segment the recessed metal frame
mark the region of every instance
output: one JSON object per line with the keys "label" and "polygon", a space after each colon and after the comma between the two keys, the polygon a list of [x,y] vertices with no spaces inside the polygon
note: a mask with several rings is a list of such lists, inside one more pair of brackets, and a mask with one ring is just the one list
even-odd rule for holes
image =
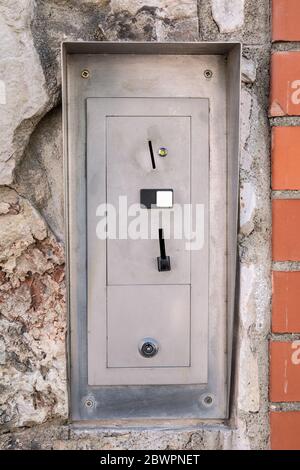
{"label": "recessed metal frame", "polygon": [[[115,421],[132,419],[140,421],[146,419],[226,419],[229,415],[234,310],[236,293],[236,267],[239,182],[239,148],[240,74],[241,44],[236,42],[154,43],[65,42],[62,47],[63,128],[64,138],[65,200],[66,236],[67,288],[68,322],[69,327],[68,342],[68,362],[70,405],[70,417],[72,421],[111,420]],[[208,95],[203,97],[212,99],[209,93],[219,93],[212,85],[218,73],[222,71],[222,76],[218,78],[217,86],[222,86],[226,97],[226,109],[223,113],[226,123],[224,136],[226,149],[225,172],[223,176],[226,180],[224,197],[226,201],[226,283],[223,301],[225,315],[218,316],[215,308],[210,319],[209,336],[209,382],[204,385],[136,386],[87,386],[87,323],[86,286],[87,279],[86,256],[86,140],[85,119],[81,112],[90,91],[88,83],[93,80],[93,70],[106,55],[137,56],[140,60],[153,54],[161,58],[165,56],[189,56],[191,65],[195,56],[203,59],[202,73],[195,76],[193,66],[189,73],[194,86],[198,82],[201,89],[208,83]],[[124,96],[135,96],[129,80]],[[206,396],[214,396],[210,406],[202,399]],[[208,79],[203,72],[208,69],[213,71],[212,77]],[[189,89],[188,83],[182,90],[181,97],[187,97],[185,89]],[[81,73],[88,69],[89,75],[83,79]],[[103,96],[102,90],[98,89],[96,96]],[[158,66],[157,79],[162,78]]]}

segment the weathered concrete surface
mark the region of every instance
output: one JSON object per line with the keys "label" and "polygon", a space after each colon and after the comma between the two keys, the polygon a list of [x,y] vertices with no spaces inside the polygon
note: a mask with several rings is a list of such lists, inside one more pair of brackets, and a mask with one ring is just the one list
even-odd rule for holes
{"label": "weathered concrete surface", "polygon": [[255,188],[250,182],[246,182],[241,186],[240,191],[240,233],[244,235],[249,235],[254,229],[254,218],[256,205],[256,201]]}
{"label": "weathered concrete surface", "polygon": [[86,450],[124,450],[128,449],[137,450],[141,449],[148,450],[209,450],[250,449],[250,443],[246,436],[245,424],[242,422],[238,428],[230,428],[223,425],[210,425],[188,426],[178,429],[174,426],[170,425],[164,428],[142,427],[136,429],[128,428],[103,428],[95,429],[89,428],[80,430],[59,422],[52,422],[12,433],[7,433],[0,436],[0,450],[5,449],[21,450],[25,449]]}
{"label": "weathered concrete surface", "polygon": [[7,427],[27,426],[43,422],[47,419],[57,416],[66,416],[66,401],[65,314],[64,255],[63,250],[48,230],[44,221],[30,204],[13,190],[2,186],[0,190],[1,209],[0,216],[0,335],[1,353],[0,376],[0,416],[1,430],[5,431]]}
{"label": "weathered concrete surface", "polygon": [[71,40],[144,41],[158,40],[191,41],[198,40],[197,0],[140,0],[136,1],[128,0],[40,0],[36,3],[34,16],[31,26],[35,47],[39,54],[44,72],[49,95],[59,97],[60,73],[60,49],[61,41]]}
{"label": "weathered concrete surface", "polygon": [[270,186],[269,131],[266,111],[267,107],[268,73],[268,51],[250,48],[245,50],[247,60],[254,60],[258,64],[254,83],[246,79],[242,91],[240,180],[241,178],[240,231],[239,241],[240,255],[240,300],[238,334],[238,345],[236,386],[237,416],[240,424],[246,425],[246,431],[244,435],[248,440],[250,447],[261,448],[267,448],[269,439],[268,422],[268,352],[267,339],[269,328],[270,297],[271,293],[270,276],[271,263],[270,246],[271,219],[270,208]]}
{"label": "weathered concrete surface", "polygon": [[155,40],[160,41],[169,40],[180,41],[183,36],[185,41],[192,41],[198,39],[198,27],[197,4],[195,0],[163,0],[138,0],[133,2],[132,0],[111,0],[110,5],[111,11],[106,20],[101,26],[105,37],[109,40],[129,39],[134,40]]}
{"label": "weathered concrete surface", "polygon": [[[234,1],[208,0],[163,1],[153,0],[27,0],[16,2],[0,0],[0,57],[2,68],[0,74],[0,124],[3,129],[3,146],[0,135],[0,184],[7,184],[16,189],[0,188],[0,359],[1,376],[0,395],[1,448],[130,448],[243,449],[268,447],[268,369],[267,336],[269,330],[270,274],[270,207],[269,134],[266,116],[268,88],[268,65],[270,48],[268,0],[245,0],[243,14],[240,8],[231,9],[230,15],[226,14],[225,6]],[[60,88],[60,44],[62,40],[166,40],[183,41],[233,40],[244,41],[242,110],[241,193],[241,226],[239,238],[241,277],[240,317],[236,325],[235,381],[233,403],[233,415],[228,427],[221,425],[182,428],[119,430],[115,429],[76,431],[64,424],[67,416],[65,328],[64,255],[59,240],[63,240],[63,220]]]}
{"label": "weathered concrete surface", "polygon": [[42,119],[33,133],[29,144],[25,151],[24,156],[20,164],[16,170],[14,188],[23,196],[30,200],[46,220],[51,229],[59,240],[63,240],[64,236],[63,172],[62,149],[62,133],[61,108],[55,108]]}

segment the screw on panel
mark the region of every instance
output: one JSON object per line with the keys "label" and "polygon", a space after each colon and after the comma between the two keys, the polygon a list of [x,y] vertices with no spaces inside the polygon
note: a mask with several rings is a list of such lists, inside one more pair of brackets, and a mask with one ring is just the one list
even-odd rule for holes
{"label": "screw on panel", "polygon": [[211,394],[206,394],[201,397],[201,401],[202,403],[205,407],[209,407],[213,405],[214,401],[214,396]]}
{"label": "screw on panel", "polygon": [[90,408],[92,408],[94,405],[94,401],[91,399],[87,399],[85,402],[85,407]]}
{"label": "screw on panel", "polygon": [[89,78],[90,74],[89,70],[85,69],[84,68],[81,72],[81,77],[85,79]]}
{"label": "screw on panel", "polygon": [[206,69],[204,72],[204,77],[208,79],[211,79],[213,75],[213,73],[210,69]]}

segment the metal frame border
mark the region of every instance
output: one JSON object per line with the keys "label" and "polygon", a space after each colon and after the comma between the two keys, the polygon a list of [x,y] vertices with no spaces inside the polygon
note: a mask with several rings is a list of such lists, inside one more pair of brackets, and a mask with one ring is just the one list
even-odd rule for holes
{"label": "metal frame border", "polygon": [[[70,279],[69,262],[70,258],[69,247],[69,194],[68,145],[67,141],[68,129],[67,109],[68,105],[67,70],[67,55],[72,54],[136,54],[199,55],[224,55],[227,59],[227,150],[227,266],[227,390],[227,410],[226,417],[230,417],[230,389],[232,381],[232,366],[233,328],[238,292],[238,288],[236,284],[237,274],[237,244],[239,197],[240,106],[241,72],[241,51],[242,47],[240,42],[168,42],[164,43],[148,42],[63,42],[61,54],[62,66],[62,93],[63,127],[64,178],[65,216],[65,230],[67,301],[68,320],[67,351],[67,358],[68,380],[71,376],[70,356]],[[69,403],[71,404],[71,392],[69,379]]]}

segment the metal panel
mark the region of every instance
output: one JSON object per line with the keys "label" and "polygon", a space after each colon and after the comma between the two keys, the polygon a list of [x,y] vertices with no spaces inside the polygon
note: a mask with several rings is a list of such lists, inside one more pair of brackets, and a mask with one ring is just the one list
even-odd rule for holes
{"label": "metal panel", "polygon": [[[125,106],[127,116],[107,117],[107,202],[117,208],[118,215],[119,195],[126,195],[126,205],[139,204],[140,188],[173,188],[175,204],[190,204],[190,154],[191,116],[176,116],[181,109],[180,100],[175,98],[173,105],[169,105],[171,100],[163,100],[160,106],[160,111],[165,116],[132,116],[128,115],[136,100],[126,100],[132,103],[131,108],[129,104]],[[170,235],[174,230],[174,210],[151,210],[152,219],[151,224],[152,239],[124,239],[108,240],[108,284],[183,284],[190,283],[190,254],[185,248],[185,239],[170,239]],[[164,227],[164,236],[167,240],[168,253],[172,254],[172,270],[158,276],[156,258],[159,254],[158,229],[161,223]],[[153,100],[146,99],[141,101],[140,107],[145,110],[153,110]],[[149,153],[148,140],[152,142],[156,167],[153,171]],[[162,144],[168,148],[168,156],[163,158],[157,157],[158,149]],[[136,114],[133,108],[132,113]]]}
{"label": "metal panel", "polygon": [[[178,204],[202,204],[204,208],[204,239],[208,240],[208,170],[208,99],[189,99],[89,98],[87,102],[87,198],[88,312],[88,383],[92,386],[101,385],[183,383],[207,383],[208,326],[208,244],[200,250],[190,251],[185,250],[186,240],[168,240],[168,252],[172,257],[172,272],[159,273],[157,269],[158,240],[99,240],[96,236],[97,220],[95,216],[99,203],[108,202],[118,208],[118,195],[128,195],[128,205],[139,202],[139,187],[144,183],[148,186],[168,186],[172,182]],[[131,304],[123,303],[122,314],[113,310],[118,307],[111,296],[106,297],[106,285],[151,284],[153,309],[158,308],[161,291],[155,284],[192,284],[191,299],[186,297],[186,305],[182,303],[175,290],[169,289],[167,300],[174,311],[175,300],[183,308],[182,315],[187,319],[185,312],[189,311],[188,331],[191,323],[191,354],[192,362],[187,371],[176,370],[174,364],[168,370],[148,371],[130,370],[129,363],[126,372],[107,368],[106,334],[111,336],[110,317],[119,319],[119,327],[126,338],[132,336],[131,323],[127,321]],[[145,149],[147,138],[152,137],[154,149],[163,135],[171,155],[159,163],[155,174],[149,163],[149,156]],[[137,303],[144,302],[144,288],[134,290]],[[156,331],[164,327],[159,322],[159,315],[153,316],[152,321],[157,318]],[[153,368],[159,362],[159,356],[152,359]],[[177,339],[178,347],[182,351],[182,342]],[[190,159],[193,166],[193,175],[190,174]],[[170,341],[165,336],[162,347]],[[162,214],[167,212],[163,209],[156,211]],[[176,323],[176,316],[172,320]]]}
{"label": "metal panel", "polygon": [[[134,370],[135,385],[147,382],[151,384],[157,383],[164,384],[174,383],[174,376],[177,376],[177,383],[181,384],[188,380],[190,361],[190,286],[159,286],[146,285],[142,286],[114,286],[108,288],[108,368],[127,368],[123,371],[117,370],[119,383],[128,384],[129,379],[128,374],[128,368],[138,368],[143,370]],[[140,353],[138,347],[142,339],[150,337],[158,343],[158,353],[152,358],[143,357]],[[201,377],[196,378],[201,384]]]}
{"label": "metal panel", "polygon": [[[66,43],[63,47],[63,104],[64,116],[66,195],[68,280],[70,325],[71,389],[71,415],[73,420],[143,418],[223,418],[228,416],[229,368],[226,361],[230,359],[232,342],[231,329],[233,314],[233,294],[235,282],[235,262],[237,202],[236,198],[238,153],[239,69],[240,45],[236,43],[173,43],[169,44],[141,43]],[[196,97],[210,99],[210,207],[209,244],[211,256],[209,262],[209,299],[210,306],[208,344],[209,351],[208,364],[209,369],[208,384],[190,385],[89,387],[87,379],[87,344],[86,217],[85,102],[86,98],[99,96],[114,97]],[[80,72],[87,68],[90,73],[90,79],[83,79]],[[206,69],[210,69],[213,75],[210,81],[203,76]],[[228,249],[232,255],[226,256]],[[226,234],[226,226],[230,233]]]}

